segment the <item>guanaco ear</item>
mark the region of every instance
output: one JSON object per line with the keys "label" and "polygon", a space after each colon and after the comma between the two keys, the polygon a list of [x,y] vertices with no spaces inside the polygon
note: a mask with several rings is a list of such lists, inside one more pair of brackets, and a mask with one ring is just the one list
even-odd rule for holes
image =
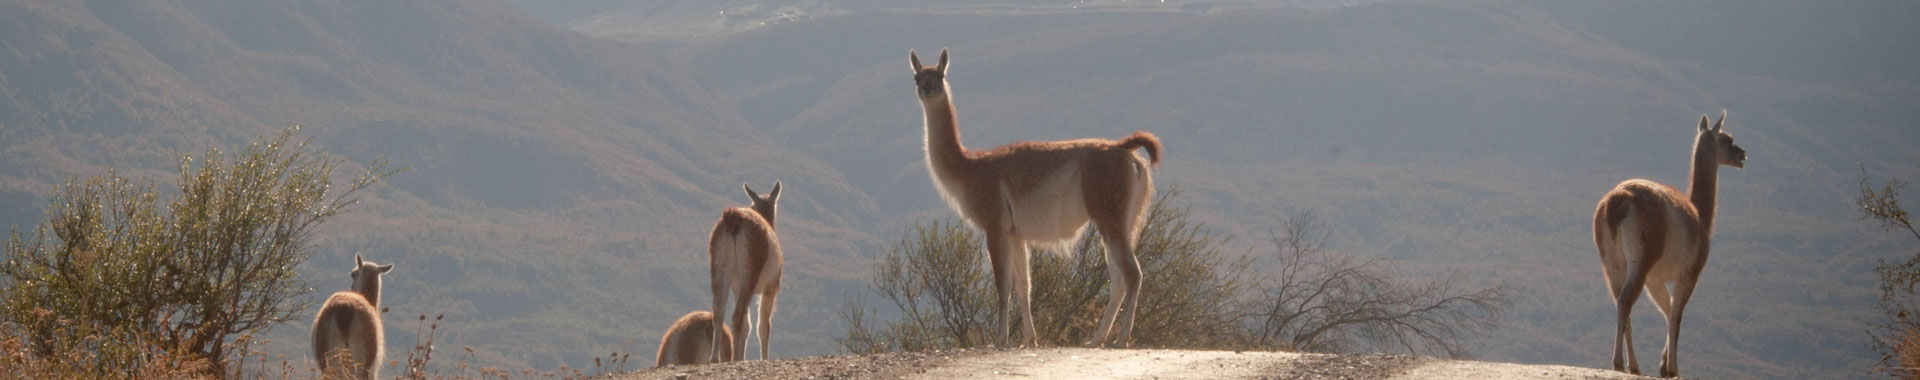
{"label": "guanaco ear", "polygon": [[949,60],[948,56],[947,49],[943,48],[940,55],[937,65],[936,70],[944,76],[947,71]]}
{"label": "guanaco ear", "polygon": [[1703,114],[1699,124],[1698,129],[1701,132],[1706,132],[1709,128],[1709,120],[1708,115]]}
{"label": "guanaco ear", "polygon": [[917,56],[917,53],[912,49],[910,49],[909,56],[911,65],[914,73],[917,73],[923,70],[923,66]]}
{"label": "guanaco ear", "polygon": [[746,193],[752,200],[761,200],[759,194],[750,188],[749,184],[743,182],[742,187]]}
{"label": "guanaco ear", "polygon": [[356,253],[355,258],[356,263],[355,266],[358,267],[364,265],[364,261],[359,253]]}
{"label": "guanaco ear", "polygon": [[776,183],[768,195],[767,200],[771,202],[775,201],[779,198],[782,186],[782,182],[776,179]]}
{"label": "guanaco ear", "polygon": [[1714,124],[1712,128],[1713,132],[1720,132],[1724,125],[1724,121],[1726,118],[1726,111],[1724,108],[1718,120]]}
{"label": "guanaco ear", "polygon": [[394,268],[394,264],[387,264],[378,267],[378,272],[383,274],[389,272]]}

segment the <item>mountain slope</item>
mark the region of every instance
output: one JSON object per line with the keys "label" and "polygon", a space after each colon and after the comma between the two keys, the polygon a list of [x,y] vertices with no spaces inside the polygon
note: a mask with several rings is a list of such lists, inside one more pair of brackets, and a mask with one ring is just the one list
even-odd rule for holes
{"label": "mountain slope", "polygon": [[[981,10],[962,7],[855,13],[693,41],[682,49],[751,123],[847,172],[849,181],[871,193],[885,215],[909,220],[943,214],[920,164],[922,128],[902,50],[953,48],[950,73],[965,143],[978,150],[1017,140],[1123,136],[1136,128],[1154,131],[1165,141],[1168,157],[1155,182],[1184,188],[1198,218],[1234,235],[1258,256],[1269,250],[1260,239],[1283,214],[1312,207],[1331,228],[1333,249],[1398,260],[1418,275],[1458,269],[1486,284],[1504,283],[1525,289],[1503,330],[1481,342],[1486,359],[1605,366],[1613,320],[1591,244],[1591,211],[1598,196],[1620,180],[1641,177],[1684,187],[1687,151],[1698,116],[1729,109],[1728,128],[1753,155],[1746,170],[1723,170],[1715,254],[1688,314],[1682,351],[1689,376],[1800,378],[1864,372],[1873,359],[1861,330],[1872,315],[1873,260],[1900,254],[1899,241],[1858,220],[1847,200],[1855,195],[1858,161],[1880,176],[1920,178],[1920,137],[1909,121],[1920,104],[1914,67],[1893,63],[1918,51],[1896,39],[1862,37],[1914,34],[1915,7],[1897,3],[1828,4],[1800,2],[1725,13],[1745,3],[1581,5],[1386,3],[1326,9],[1251,6],[1221,12],[1198,6],[1118,6],[1075,12]],[[1641,353],[1659,353],[1664,323],[1644,302],[1635,315]],[[1836,35],[1801,37],[1841,23],[1849,26]],[[1810,62],[1783,57],[1809,51],[1829,52]],[[831,57],[804,53],[823,46],[837,46]],[[1643,365],[1657,365],[1657,355],[1642,355]]]}
{"label": "mountain slope", "polygon": [[[357,252],[399,265],[388,286],[393,318],[447,313],[456,344],[474,345],[491,364],[548,368],[613,351],[648,351],[664,322],[704,303],[705,235],[720,207],[743,204],[739,187],[744,181],[764,190],[777,179],[786,183],[782,222],[791,274],[808,289],[791,292],[785,316],[807,319],[810,301],[857,278],[833,268],[878,245],[873,237],[845,226],[877,210],[821,161],[773,144],[691,77],[684,61],[631,45],[582,36],[540,22],[503,3],[492,1],[110,1],[10,1],[0,4],[0,168],[1,222],[27,228],[36,222],[52,185],[74,176],[100,175],[109,167],[168,185],[178,155],[237,145],[298,122],[320,150],[360,161],[382,156],[413,169],[367,194],[368,201],[314,236],[324,248],[305,271],[322,294],[343,287],[344,259]],[[278,330],[285,353],[294,357],[302,329],[297,322]],[[391,342],[426,327],[395,322]],[[795,342],[789,348],[816,349],[822,342]],[[825,325],[795,324],[805,332]]]}
{"label": "mountain slope", "polygon": [[[1413,278],[1451,270],[1524,289],[1502,330],[1480,342],[1483,358],[1603,367],[1613,322],[1589,239],[1592,202],[1613,183],[1636,176],[1679,185],[1696,115],[1730,109],[1729,129],[1752,154],[1748,169],[1723,171],[1716,253],[1689,313],[1682,352],[1688,376],[1802,378],[1861,373],[1872,359],[1860,330],[1872,316],[1872,262],[1904,252],[1906,243],[1858,221],[1850,205],[1858,161],[1878,175],[1920,179],[1919,88],[1914,46],[1892,36],[1915,35],[1915,6],[1903,3],[1473,4],[1206,1],[1161,3],[1090,2],[1056,5],[769,2],[709,34],[659,37],[641,47],[568,32],[495,0],[304,0],[287,2],[128,0],[0,0],[0,224],[34,224],[54,183],[114,169],[162,183],[169,181],[178,155],[236,145],[298,122],[321,149],[356,160],[383,156],[414,169],[367,193],[367,202],[315,236],[325,247],[305,271],[321,293],[344,287],[342,264],[356,251],[400,266],[389,280],[391,342],[401,348],[426,327],[415,315],[445,313],[439,347],[473,346],[480,365],[548,369],[617,351],[646,356],[667,321],[706,304],[704,241],[716,208],[740,204],[739,183],[786,182],[781,227],[789,264],[774,353],[779,357],[828,353],[843,299],[860,292],[871,257],[907,223],[952,215],[935,197],[921,161],[921,112],[912,99],[904,50],[953,48],[952,80],[967,144],[977,149],[1019,140],[1122,136],[1140,128],[1158,133],[1168,148],[1155,182],[1182,188],[1197,220],[1241,238],[1234,243],[1261,256],[1269,226],[1295,209],[1319,209],[1336,251],[1398,260]],[[1644,304],[1635,315],[1641,353],[1658,353],[1664,323]],[[634,20],[705,13],[712,4],[666,1]],[[302,326],[281,327],[268,351],[299,358]],[[602,32],[655,28],[605,19]],[[808,16],[756,23],[803,5]]]}

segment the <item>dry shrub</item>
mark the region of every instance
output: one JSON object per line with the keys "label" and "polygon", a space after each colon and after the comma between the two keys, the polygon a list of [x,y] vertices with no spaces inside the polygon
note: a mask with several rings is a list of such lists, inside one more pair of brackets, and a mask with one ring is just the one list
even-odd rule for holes
{"label": "dry shrub", "polygon": [[[1920,308],[1916,308],[1913,299],[1916,286],[1920,284],[1920,253],[1914,253],[1911,259],[1898,263],[1881,260],[1874,269],[1880,275],[1879,294],[1875,307],[1886,316],[1886,320],[1869,323],[1869,333],[1873,346],[1881,354],[1879,370],[1891,376],[1908,379],[1920,378]],[[1920,241],[1920,231],[1914,227],[1907,212],[1899,202],[1899,192],[1903,185],[1901,180],[1889,180],[1877,189],[1872,185],[1865,169],[1862,165],[1859,186],[1860,194],[1855,202],[1866,218],[1880,222],[1885,230],[1905,231]]]}
{"label": "dry shrub", "polygon": [[[1235,305],[1250,283],[1244,270],[1253,263],[1250,255],[1225,252],[1220,249],[1230,239],[1199,224],[1189,222],[1189,207],[1172,204],[1181,192],[1177,187],[1158,194],[1149,208],[1134,250],[1144,275],[1130,344],[1135,347],[1205,348],[1233,348],[1241,345],[1241,328],[1233,321]],[[1094,336],[1107,305],[1111,288],[1106,270],[1105,249],[1098,234],[1090,230],[1068,255],[1035,252],[1033,272],[1035,318],[1044,344],[1065,345],[1087,344]],[[1119,334],[1120,323],[1116,321],[1113,334]]]}
{"label": "dry shrub", "polygon": [[[1276,231],[1271,265],[1261,267],[1266,278],[1251,278],[1246,270],[1259,262],[1251,255],[1221,251],[1228,238],[1189,220],[1188,209],[1172,202],[1180,193],[1176,187],[1154,197],[1134,251],[1145,274],[1130,346],[1217,349],[1247,348],[1329,352],[1369,350],[1435,354],[1456,357],[1471,355],[1463,341],[1497,327],[1512,290],[1504,286],[1468,289],[1457,271],[1425,282],[1406,280],[1384,260],[1362,260],[1346,253],[1322,249],[1323,236],[1312,212],[1299,213]],[[857,353],[963,348],[990,344],[987,333],[994,330],[991,273],[986,270],[979,236],[965,224],[949,219],[915,226],[889,250],[869,285],[901,315],[891,323],[879,322],[856,300],[841,313],[849,327],[836,341],[844,352]],[[1042,346],[1085,345],[1098,327],[1110,293],[1103,247],[1097,234],[1089,230],[1070,254],[1033,253],[1034,320]]]}
{"label": "dry shrub", "polygon": [[[154,350],[132,357],[134,363],[115,371],[102,371],[98,363],[103,363],[98,350],[69,350],[46,355],[32,353],[23,330],[10,326],[0,327],[0,372],[10,378],[33,379],[210,379],[214,378],[205,359],[174,353],[168,350]],[[91,336],[80,339],[86,345],[119,344],[96,336]],[[148,338],[138,340],[149,343],[157,340]]]}

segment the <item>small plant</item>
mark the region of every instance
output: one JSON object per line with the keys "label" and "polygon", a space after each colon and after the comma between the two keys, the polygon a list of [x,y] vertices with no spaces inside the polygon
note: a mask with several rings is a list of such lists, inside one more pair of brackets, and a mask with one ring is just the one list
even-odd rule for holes
{"label": "small plant", "polygon": [[611,353],[608,357],[604,359],[597,357],[594,358],[595,367],[593,372],[593,376],[598,376],[612,373],[625,372],[624,368],[626,361],[631,355],[615,351]]}
{"label": "small plant", "polygon": [[835,337],[835,344],[844,352],[856,355],[869,355],[889,352],[893,351],[886,331],[870,327],[871,322],[867,316],[867,310],[864,306],[865,299],[862,295],[849,298],[840,314],[841,318],[848,323],[847,331],[843,334]]}
{"label": "small plant", "polygon": [[[437,314],[425,330],[417,328],[421,324],[427,324],[426,315],[420,314],[416,321],[416,340],[417,344],[408,351],[404,363],[405,369],[402,378],[419,380],[428,379],[426,369],[433,356],[434,347],[434,339],[437,334],[437,330],[445,314]],[[394,362],[389,365],[400,364],[403,362]],[[460,367],[464,368],[464,361]]]}
{"label": "small plant", "polygon": [[[1897,263],[1880,260],[1874,269],[1880,275],[1879,294],[1875,307],[1886,316],[1886,321],[1870,323],[1868,332],[1875,350],[1881,353],[1879,371],[1898,378],[1920,378],[1920,340],[1920,308],[1916,307],[1912,300],[1916,285],[1920,285],[1920,251],[1906,261]],[[1915,228],[1899,200],[1899,193],[1905,183],[1896,179],[1890,179],[1876,189],[1862,164],[1859,184],[1860,196],[1854,201],[1866,218],[1880,222],[1885,230],[1906,231],[1920,241],[1920,229]]]}

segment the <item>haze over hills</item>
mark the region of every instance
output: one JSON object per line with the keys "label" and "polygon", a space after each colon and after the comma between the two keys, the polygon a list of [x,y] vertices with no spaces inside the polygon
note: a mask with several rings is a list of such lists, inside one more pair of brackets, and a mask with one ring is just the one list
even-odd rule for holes
{"label": "haze over hills", "polygon": [[[943,216],[920,164],[920,117],[900,50],[952,48],[956,55],[950,77],[968,146],[983,148],[1017,140],[1121,136],[1137,128],[1155,131],[1167,142],[1169,158],[1157,182],[1181,185],[1202,218],[1257,250],[1271,222],[1290,209],[1315,208],[1332,224],[1337,249],[1395,258],[1426,271],[1462,269],[1528,289],[1502,333],[1485,340],[1485,359],[1604,366],[1613,322],[1591,247],[1590,218],[1594,200],[1617,181],[1640,176],[1684,187],[1687,151],[1697,115],[1730,109],[1730,129],[1755,157],[1748,170],[1724,170],[1716,255],[1690,311],[1683,347],[1690,376],[1795,378],[1863,375],[1870,360],[1861,326],[1870,318],[1872,260],[1904,251],[1851,209],[1858,162],[1880,175],[1911,178],[1920,129],[1910,126],[1916,103],[1914,49],[1893,36],[1915,35],[1910,4],[1869,3],[1834,6],[1820,3],[1556,4],[1441,5],[1392,3],[1344,7],[1266,7],[1228,2],[1183,2],[1172,5],[1090,4],[1082,8],[1031,6],[1026,13],[976,4],[944,8],[912,7],[840,14],[685,41],[679,49],[754,126],[839,168],[855,186],[869,191],[886,215]],[[1665,323],[1644,304],[1638,315],[1640,353],[1658,353]],[[583,32],[628,36],[573,24]]]}
{"label": "haze over hills", "polygon": [[[551,368],[615,351],[649,351],[661,325],[695,306],[705,277],[705,237],[722,206],[745,204],[739,185],[746,181],[765,191],[777,178],[786,182],[782,226],[797,279],[786,315],[808,317],[803,301],[826,290],[807,278],[835,274],[814,252],[849,258],[879,246],[876,240],[838,220],[870,219],[877,210],[821,161],[773,144],[693,78],[685,61],[619,42],[591,38],[539,22],[507,4],[490,1],[407,1],[191,2],[117,1],[11,1],[1,5],[0,94],[0,181],[5,223],[31,229],[55,184],[77,175],[101,175],[110,167],[170,187],[177,155],[230,148],[298,122],[320,150],[360,161],[382,156],[413,169],[368,194],[368,201],[315,236],[326,249],[305,269],[321,294],[340,289],[353,252],[400,265],[388,286],[392,317],[447,313],[456,342],[481,348],[481,359],[521,367]],[[279,330],[288,355],[298,358],[304,327],[297,322]],[[401,343],[416,326],[401,326],[389,338]],[[823,325],[795,324],[796,330],[824,335]],[[797,341],[790,348],[820,351],[823,344]],[[342,179],[360,168],[342,168]]]}
{"label": "haze over hills", "polygon": [[[9,0],[0,3],[0,223],[30,226],[58,182],[111,168],[169,185],[175,156],[235,145],[298,122],[321,150],[359,161],[381,156],[410,167],[316,237],[326,247],[305,270],[321,293],[343,287],[338,264],[358,251],[400,263],[387,289],[392,318],[447,312],[442,348],[471,344],[488,364],[550,368],[617,351],[650,355],[661,328],[681,313],[705,304],[704,236],[718,207],[744,203],[737,184],[786,182],[780,230],[790,258],[774,353],[782,357],[829,353],[841,300],[862,291],[868,262],[909,223],[951,215],[934,195],[921,158],[922,125],[903,53],[953,49],[952,83],[966,144],[980,149],[1018,140],[1121,136],[1140,128],[1158,133],[1168,148],[1155,182],[1182,188],[1197,217],[1261,255],[1266,229],[1293,209],[1317,208],[1342,252],[1399,259],[1414,276],[1457,269],[1526,289],[1502,330],[1481,342],[1483,360],[1605,366],[1613,322],[1590,240],[1592,202],[1611,185],[1636,176],[1681,186],[1692,128],[1700,114],[1729,109],[1728,129],[1752,155],[1747,170],[1722,170],[1720,219],[1713,258],[1689,312],[1681,352],[1688,377],[1862,377],[1873,360],[1861,331],[1872,314],[1872,261],[1910,251],[1911,244],[1859,220],[1851,205],[1859,161],[1877,176],[1918,179],[1920,51],[1909,42],[1920,7],[1903,3],[1746,2],[1550,4],[1103,2],[1023,5],[988,2],[553,2],[510,0],[222,2]],[[1665,323],[1643,301],[1635,321],[1643,366],[1656,366]],[[304,325],[280,327],[282,353],[297,357]],[[418,326],[400,320],[387,339],[404,346]]]}

